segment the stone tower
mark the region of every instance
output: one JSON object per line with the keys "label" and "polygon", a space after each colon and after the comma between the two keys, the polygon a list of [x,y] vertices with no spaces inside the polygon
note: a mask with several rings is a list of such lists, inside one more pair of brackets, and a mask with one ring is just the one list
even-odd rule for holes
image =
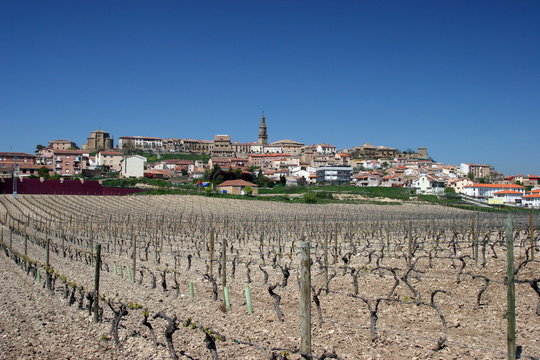
{"label": "stone tower", "polygon": [[419,157],[423,159],[427,159],[429,158],[428,149],[425,147],[420,147],[417,152]]}
{"label": "stone tower", "polygon": [[259,127],[258,144],[262,144],[265,145],[268,143],[267,128],[265,123],[265,119],[264,112],[262,114],[260,125]]}

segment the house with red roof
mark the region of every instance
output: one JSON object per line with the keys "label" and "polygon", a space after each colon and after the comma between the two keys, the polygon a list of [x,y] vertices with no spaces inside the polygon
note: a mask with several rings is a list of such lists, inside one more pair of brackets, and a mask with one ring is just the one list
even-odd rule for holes
{"label": "house with red roof", "polygon": [[522,202],[522,197],[524,196],[523,192],[514,190],[502,190],[493,193],[495,199],[499,199],[503,201],[503,203],[512,205],[519,204]]}
{"label": "house with red roof", "polygon": [[483,184],[475,183],[471,185],[464,186],[464,194],[468,196],[479,198],[493,198],[496,192],[505,191],[515,191],[519,192],[523,195],[525,195],[525,187],[520,185],[514,184]]}
{"label": "house with red roof", "polygon": [[432,194],[432,195],[444,193],[446,182],[443,178],[437,178],[433,176],[429,175],[423,175],[413,180],[412,179],[411,187],[415,189],[418,194]]}
{"label": "house with red roof", "polygon": [[217,188],[218,192],[223,193],[235,195],[249,195],[249,188],[251,188],[251,195],[258,195],[258,185],[241,179],[235,180],[228,180],[218,185]]}
{"label": "house with red roof", "polygon": [[533,191],[522,197],[522,204],[527,207],[534,208],[540,208],[540,191]]}

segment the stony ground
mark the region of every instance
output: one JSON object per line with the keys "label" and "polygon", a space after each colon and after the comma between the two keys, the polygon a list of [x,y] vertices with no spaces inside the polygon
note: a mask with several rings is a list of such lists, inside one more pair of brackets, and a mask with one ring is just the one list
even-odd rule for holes
{"label": "stony ground", "polygon": [[[226,340],[215,343],[219,359],[269,359],[269,348],[297,349],[300,342],[298,270],[297,259],[282,259],[291,266],[291,275],[287,286],[274,289],[280,295],[284,321],[279,321],[274,310],[274,302],[268,291],[268,284],[282,284],[282,274],[279,268],[273,268],[268,257],[265,264],[261,264],[256,238],[253,243],[238,243],[242,256],[234,274],[230,266],[227,270],[232,309],[224,311],[221,293],[217,302],[212,299],[212,286],[204,278],[207,254],[204,250],[198,258],[192,248],[193,264],[188,271],[187,253],[181,247],[193,239],[188,236],[176,249],[179,255],[177,265],[166,246],[159,263],[139,252],[138,269],[146,268],[143,279],[138,272],[135,284],[127,280],[125,270],[122,275],[114,273],[112,265],[128,267],[132,264],[126,249],[118,254],[104,246],[100,293],[107,299],[117,302],[140,304],[147,309],[158,343],[154,346],[152,334],[143,323],[143,309],[129,309],[119,328],[121,348],[117,348],[111,336],[112,313],[104,301],[99,304],[104,308],[103,323],[94,324],[88,310],[69,305],[63,294],[63,283],[58,279],[54,293],[44,288],[44,283],[27,274],[0,250],[0,359],[171,359],[164,335],[166,321],[152,317],[160,311],[179,318],[179,328],[173,335],[175,350],[180,359],[211,359],[203,331],[182,326],[183,321],[191,320],[225,336]],[[353,292],[351,268],[362,270],[359,276],[359,293],[369,300],[369,306],[373,307],[377,298],[385,297],[394,281],[389,272],[372,272],[375,261],[367,260],[366,251],[352,255],[346,274],[341,266],[331,265],[330,274],[337,274],[330,283],[331,293],[320,295],[321,319],[312,303],[313,352],[316,356],[334,352],[342,359],[355,360],[442,359],[506,359],[506,312],[505,260],[501,248],[497,246],[498,258],[492,257],[490,251],[486,267],[476,265],[470,257],[460,280],[456,279],[461,264],[455,259],[435,258],[430,267],[425,256],[418,263],[418,273],[411,277],[411,283],[422,295],[416,304],[410,289],[401,281],[390,301],[380,301],[378,314],[378,339],[371,341],[369,307],[361,299],[348,296]],[[540,358],[540,316],[534,314],[539,298],[527,283],[516,286],[517,310],[517,344],[524,346],[523,359]],[[90,292],[93,288],[94,267],[80,259],[65,257],[60,252],[50,252],[50,263],[56,271]],[[428,305],[432,292],[439,289],[449,294],[437,293],[436,302],[444,313],[448,328],[448,341],[443,349],[434,351],[435,345],[443,333],[443,326],[436,310]],[[43,262],[45,253],[43,243],[31,238],[44,239],[44,235],[29,231],[28,257]],[[250,272],[254,314],[247,314],[243,287],[248,283],[246,259],[254,260]],[[14,251],[23,252],[24,237],[16,234],[8,242],[7,227],[1,226],[3,241],[12,244]],[[520,277],[525,279],[540,277],[540,262],[534,262],[520,271]],[[319,263],[314,263],[312,270],[312,285],[317,289],[322,288],[324,276]],[[400,268],[400,277],[406,265],[402,256],[386,256],[383,266]],[[475,303],[483,282],[470,274],[487,276],[491,281],[480,306]],[[435,207],[405,208],[404,204],[395,211],[413,211],[424,216]],[[111,244],[112,235],[103,231],[94,241]],[[172,266],[177,270],[178,289],[173,289]],[[194,282],[195,297],[191,298],[188,291],[188,282]],[[86,250],[84,243],[70,243],[65,246]],[[522,250],[516,252],[516,264],[525,260]],[[220,205],[215,212],[231,203],[202,199]],[[163,271],[167,270],[167,287],[161,285]],[[371,212],[390,208],[386,207],[365,206]],[[269,274],[268,283],[264,283],[262,267]],[[321,258],[320,248],[312,253],[312,258]],[[152,285],[150,274],[155,274],[157,286]],[[318,211],[327,211],[335,207],[317,207]],[[295,207],[295,212],[308,211],[303,207]],[[73,212],[85,214],[85,207]],[[290,355],[289,359],[299,359],[299,355]],[[171,200],[171,210],[178,204]],[[264,203],[257,206],[278,206]],[[343,215],[350,209],[343,206]],[[325,237],[321,234],[313,234],[320,239]],[[238,344],[239,340],[253,345]],[[57,237],[52,240],[59,245]]]}

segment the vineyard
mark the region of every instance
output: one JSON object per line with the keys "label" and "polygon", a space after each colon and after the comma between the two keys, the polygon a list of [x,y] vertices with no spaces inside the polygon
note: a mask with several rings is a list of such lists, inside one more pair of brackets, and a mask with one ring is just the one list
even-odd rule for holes
{"label": "vineyard", "polygon": [[[516,358],[540,359],[540,283],[539,222],[537,213],[518,212],[511,214],[475,212],[440,206],[408,203],[397,206],[345,204],[308,205],[190,196],[99,196],[41,195],[0,196],[0,263],[20,280],[17,285],[53,304],[57,311],[75,311],[86,319],[81,325],[89,329],[84,343],[96,351],[87,358],[191,359],[505,359],[516,349]],[[507,340],[511,315],[515,314],[515,343]],[[2,296],[17,291],[2,286]],[[56,323],[49,329],[62,328],[68,324]],[[11,335],[4,330],[0,344]],[[14,314],[10,322],[18,322]]]}

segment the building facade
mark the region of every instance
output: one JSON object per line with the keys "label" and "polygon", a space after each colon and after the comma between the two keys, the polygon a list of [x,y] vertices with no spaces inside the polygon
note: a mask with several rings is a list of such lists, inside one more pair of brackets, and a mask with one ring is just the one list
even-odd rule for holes
{"label": "building facade", "polygon": [[83,150],[86,150],[90,152],[104,150],[112,150],[114,147],[114,141],[110,134],[102,130],[97,130],[90,133],[90,135],[87,139],[87,143],[83,145]]}
{"label": "building facade", "polygon": [[353,170],[352,167],[329,166],[327,167],[320,167],[316,169],[317,182],[320,183],[345,184],[351,182]]}
{"label": "building facade", "polygon": [[63,139],[59,139],[57,140],[53,140],[48,142],[48,148],[55,150],[77,150],[78,148],[75,142],[70,141],[70,140]]}

